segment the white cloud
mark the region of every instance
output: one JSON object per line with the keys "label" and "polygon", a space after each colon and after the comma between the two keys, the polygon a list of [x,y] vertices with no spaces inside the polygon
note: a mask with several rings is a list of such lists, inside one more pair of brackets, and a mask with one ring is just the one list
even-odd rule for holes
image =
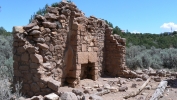
{"label": "white cloud", "polygon": [[135,30],[130,33],[134,33],[135,35],[135,33],[139,34],[140,32],[136,30]]}
{"label": "white cloud", "polygon": [[170,23],[165,23],[159,27],[165,32],[166,30],[166,32],[169,31],[170,32],[172,28],[172,31],[177,31],[177,24],[176,24],[172,22],[168,22]]}

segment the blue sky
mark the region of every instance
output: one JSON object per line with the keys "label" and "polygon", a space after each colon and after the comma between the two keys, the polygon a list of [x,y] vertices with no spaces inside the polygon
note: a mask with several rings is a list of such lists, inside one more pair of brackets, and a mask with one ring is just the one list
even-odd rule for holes
{"label": "blue sky", "polygon": [[[166,31],[170,31],[172,28],[172,31],[177,30],[177,0],[72,0],[77,6],[78,8],[84,12],[86,16],[90,16],[91,15],[95,16],[99,18],[105,19],[111,22],[114,26],[118,26],[119,27],[123,30],[128,30],[129,32],[154,33],[160,33]],[[51,4],[55,2],[59,2],[61,0],[0,0],[1,11],[0,12],[0,26],[2,26],[8,31],[12,31],[12,27],[15,26],[20,26],[27,25],[29,21],[30,16],[40,8],[42,8],[47,4],[51,5]]]}

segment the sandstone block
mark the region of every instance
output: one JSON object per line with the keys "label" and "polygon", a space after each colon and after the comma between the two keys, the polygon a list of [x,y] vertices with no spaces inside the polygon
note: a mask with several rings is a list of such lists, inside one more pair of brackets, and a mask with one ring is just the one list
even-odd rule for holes
{"label": "sandstone block", "polygon": [[79,24],[77,23],[73,23],[72,26],[73,31],[74,30],[78,30]]}
{"label": "sandstone block", "polygon": [[33,38],[33,40],[37,42],[44,43],[46,41],[42,38]]}
{"label": "sandstone block", "polygon": [[44,16],[40,15],[36,15],[35,18],[41,21],[46,21],[46,18]]}
{"label": "sandstone block", "polygon": [[44,96],[44,99],[51,100],[59,100],[59,96],[54,93],[50,93],[50,94]]}
{"label": "sandstone block", "polygon": [[29,35],[40,35],[41,33],[41,32],[37,30],[34,30],[30,32]]}
{"label": "sandstone block", "polygon": [[43,63],[43,57],[41,55],[37,54],[30,54],[30,58],[32,62],[37,63]]}
{"label": "sandstone block", "polygon": [[45,26],[43,27],[50,28],[56,28],[57,26],[57,24],[56,23],[46,22],[41,23]]}
{"label": "sandstone block", "polygon": [[31,91],[33,91],[35,93],[40,91],[40,89],[38,85],[36,84],[38,83],[32,83],[31,85],[30,83]]}
{"label": "sandstone block", "polygon": [[95,94],[93,94],[89,96],[89,99],[94,100],[103,100],[103,98],[102,97]]}
{"label": "sandstone block", "polygon": [[78,52],[77,57],[78,55],[78,63],[83,64],[84,63],[88,63],[88,52]]}
{"label": "sandstone block", "polygon": [[78,100],[77,97],[74,93],[70,92],[65,92],[63,93],[62,93],[60,97],[61,99],[62,100]]}
{"label": "sandstone block", "polygon": [[27,49],[28,53],[33,54],[35,53],[35,47],[28,47]]}
{"label": "sandstone block", "polygon": [[28,91],[30,90],[30,88],[29,84],[24,84],[23,86],[23,90],[24,89]]}
{"label": "sandstone block", "polygon": [[43,96],[39,95],[40,96],[34,96],[31,98],[29,99],[32,100],[44,100]]}
{"label": "sandstone block", "polygon": [[49,50],[51,51],[54,51],[54,47],[51,43],[50,46]]}
{"label": "sandstone block", "polygon": [[58,12],[59,8],[57,7],[47,7],[47,9],[46,10],[51,13],[57,14],[58,16],[59,10]]}
{"label": "sandstone block", "polygon": [[48,87],[53,90],[57,92],[60,86],[61,86],[61,82],[57,81],[52,78],[49,78],[48,81]]}
{"label": "sandstone block", "polygon": [[26,61],[26,63],[29,59],[29,54],[28,53],[24,53],[23,55],[22,53],[21,60],[22,61]]}
{"label": "sandstone block", "polygon": [[21,72],[18,70],[14,70],[14,75],[15,77],[19,77],[22,76]]}
{"label": "sandstone block", "polygon": [[49,46],[46,44],[42,43],[38,43],[36,44],[40,47],[38,48],[45,49],[49,49]]}
{"label": "sandstone block", "polygon": [[50,13],[46,13],[44,17],[48,19],[54,19],[54,20],[58,18],[59,17],[54,14]]}
{"label": "sandstone block", "polygon": [[53,66],[49,63],[44,63],[42,64],[45,69],[52,70],[53,68]]}
{"label": "sandstone block", "polygon": [[25,48],[23,47],[18,47],[17,49],[17,53],[21,54],[25,52]]}
{"label": "sandstone block", "polygon": [[82,50],[83,52],[87,51],[87,45],[86,44],[82,44]]}
{"label": "sandstone block", "polygon": [[36,69],[40,67],[40,64],[38,63],[30,63],[30,68],[31,68],[34,69],[32,68]]}
{"label": "sandstone block", "polygon": [[19,69],[22,70],[29,70],[29,66],[19,66]]}
{"label": "sandstone block", "polygon": [[32,23],[28,24],[29,25],[22,27],[26,30],[29,29],[35,26],[36,25],[38,24],[36,23]]}
{"label": "sandstone block", "polygon": [[160,82],[161,80],[161,78],[159,77],[155,77],[154,80],[156,82]]}
{"label": "sandstone block", "polygon": [[119,87],[119,91],[124,91],[128,90],[128,87],[126,86],[122,87]]}
{"label": "sandstone block", "polygon": [[98,59],[97,54],[96,52],[89,52],[88,57],[89,55],[88,60],[89,58],[89,62],[97,62]]}
{"label": "sandstone block", "polygon": [[22,26],[14,26],[13,29],[13,33],[23,33],[25,31]]}
{"label": "sandstone block", "polygon": [[13,63],[13,67],[15,70],[18,69],[19,65],[18,62],[14,61]]}

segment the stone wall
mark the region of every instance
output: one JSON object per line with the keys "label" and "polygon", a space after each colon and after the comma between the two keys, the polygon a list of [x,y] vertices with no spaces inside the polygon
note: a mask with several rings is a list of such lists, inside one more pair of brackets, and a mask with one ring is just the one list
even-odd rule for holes
{"label": "stone wall", "polygon": [[72,3],[62,2],[58,4],[58,7],[48,7],[47,12],[44,16],[36,15],[34,19],[31,23],[26,26],[17,26],[13,27],[13,34],[14,40],[13,44],[14,72],[14,80],[15,84],[18,81],[23,82],[22,92],[27,95],[30,96],[42,94],[43,95],[53,92],[57,92],[60,86],[64,84],[74,87],[78,85],[80,80],[85,78],[89,78],[95,80],[102,75],[106,74],[112,76],[124,76],[124,73],[129,74],[129,73],[125,67],[125,39],[124,39],[117,35],[112,35],[112,29],[104,22],[106,21],[91,16],[88,18]]}
{"label": "stone wall", "polygon": [[105,49],[106,53],[105,58],[106,64],[105,73],[108,75],[112,76],[117,77],[121,75],[122,75],[122,70],[126,69],[125,68],[125,39],[120,37],[121,36],[114,34],[113,36],[111,33],[112,29],[108,29],[106,30],[105,41],[105,47],[106,51]]}

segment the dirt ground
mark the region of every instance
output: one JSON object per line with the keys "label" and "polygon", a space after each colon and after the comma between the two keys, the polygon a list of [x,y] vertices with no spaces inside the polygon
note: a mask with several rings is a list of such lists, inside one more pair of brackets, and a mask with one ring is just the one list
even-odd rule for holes
{"label": "dirt ground", "polygon": [[[150,81],[147,85],[146,88],[143,89],[137,96],[126,99],[122,98],[126,95],[133,92],[137,91],[138,88],[142,86],[145,81],[138,81],[135,79],[117,78],[100,78],[96,81],[94,81],[90,79],[87,79],[81,80],[80,84],[77,88],[76,86],[77,89],[87,93],[89,94],[93,94],[98,93],[97,89],[99,88],[105,90],[103,89],[105,84],[109,84],[111,86],[109,87],[114,87],[115,89],[119,89],[119,87],[123,87],[125,86],[129,88],[125,91],[121,92],[119,90],[117,91],[108,93],[101,96],[103,99],[104,100],[149,100],[152,95],[156,89],[160,82],[155,82],[152,77]],[[159,99],[161,100],[177,100],[177,85],[174,86],[174,83],[177,83],[177,81],[175,80],[171,80],[173,84],[173,85],[169,86],[171,85],[167,86],[167,87],[164,94],[162,95],[164,96]],[[60,92],[65,91],[72,91],[73,88],[70,88],[66,86],[67,87],[62,87],[60,88]],[[162,77],[161,80],[169,80],[169,78],[167,77]],[[122,85],[118,84],[119,79],[120,80],[124,83]],[[136,87],[132,87],[132,84],[136,84]],[[88,100],[88,98],[85,99]]]}

